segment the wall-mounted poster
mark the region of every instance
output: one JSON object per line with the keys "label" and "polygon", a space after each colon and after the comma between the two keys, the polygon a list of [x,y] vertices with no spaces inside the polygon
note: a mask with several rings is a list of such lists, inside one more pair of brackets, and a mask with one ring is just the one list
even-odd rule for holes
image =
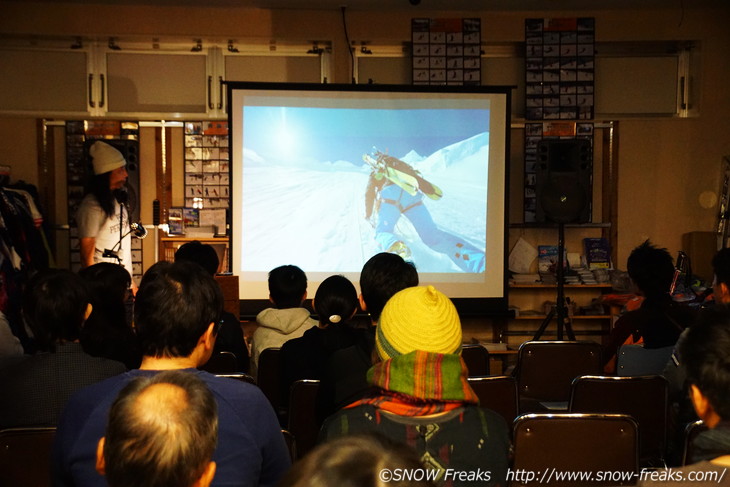
{"label": "wall-mounted poster", "polygon": [[481,18],[460,18],[439,19],[419,18],[412,20],[412,83],[418,85],[481,85]]}
{"label": "wall-mounted poster", "polygon": [[226,121],[191,121],[185,123],[184,137],[185,155],[185,206],[191,208],[226,208],[230,207],[229,162],[229,146],[228,125]]}
{"label": "wall-mounted poster", "polygon": [[534,18],[525,20],[526,119],[531,120],[592,120],[594,113],[595,19],[587,17],[583,18]]}

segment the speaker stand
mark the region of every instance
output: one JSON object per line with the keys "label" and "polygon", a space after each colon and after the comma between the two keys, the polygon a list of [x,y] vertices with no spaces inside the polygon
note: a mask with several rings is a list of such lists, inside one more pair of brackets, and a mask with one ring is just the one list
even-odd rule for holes
{"label": "speaker stand", "polygon": [[575,337],[572,326],[572,321],[568,312],[564,290],[565,279],[564,278],[564,264],[565,238],[564,231],[565,223],[558,223],[558,257],[556,273],[557,293],[557,298],[556,303],[541,324],[534,336],[532,340],[540,340],[549,325],[557,313],[557,340],[562,340],[566,332],[569,340],[575,341]]}

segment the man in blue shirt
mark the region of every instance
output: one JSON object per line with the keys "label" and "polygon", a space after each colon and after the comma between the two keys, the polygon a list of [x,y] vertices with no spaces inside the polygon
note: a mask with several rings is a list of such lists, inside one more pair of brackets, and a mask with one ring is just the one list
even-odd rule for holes
{"label": "man in blue shirt", "polygon": [[220,378],[196,369],[209,359],[214,347],[223,301],[220,287],[206,271],[195,263],[185,262],[172,263],[160,262],[150,268],[142,280],[135,302],[135,325],[143,356],[140,368],[111,378],[84,389],[71,398],[62,415],[55,440],[52,464],[54,486],[106,487],[105,479],[95,471],[95,458],[97,443],[104,434],[109,409],[121,389],[135,377],[152,375],[165,370],[184,370],[196,375],[208,386],[217,401],[219,418],[219,437],[213,460],[218,465],[212,486],[274,486],[290,465],[290,458],[275,413],[261,391],[255,386],[230,379]]}

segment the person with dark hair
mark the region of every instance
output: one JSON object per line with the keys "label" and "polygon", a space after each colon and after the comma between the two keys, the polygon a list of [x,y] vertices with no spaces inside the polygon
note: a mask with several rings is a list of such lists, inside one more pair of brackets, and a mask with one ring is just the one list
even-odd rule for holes
{"label": "person with dark hair", "polygon": [[337,438],[321,445],[294,464],[277,487],[339,487],[347,485],[361,487],[384,487],[390,482],[405,487],[432,487],[436,485],[432,480],[436,472],[425,468],[420,462],[418,457],[413,449],[376,432],[366,432]]}
{"label": "person with dark hair", "polygon": [[81,331],[80,340],[85,352],[93,356],[106,358],[124,363],[129,370],[139,367],[141,360],[141,352],[132,325],[132,312],[133,296],[131,290],[131,277],[122,265],[106,262],[101,262],[82,269],[78,273],[86,283],[90,293],[92,312]]}
{"label": "person with dark hair", "polygon": [[[221,315],[221,321],[213,352],[216,354],[224,351],[233,353],[236,358],[238,371],[249,372],[249,353],[245,341],[239,318],[233,314],[224,310]],[[195,240],[181,245],[176,252],[174,258],[175,262],[185,261],[196,263],[201,266],[212,276],[216,275],[220,264],[218,255],[213,246]]]}
{"label": "person with dark hair", "polygon": [[334,391],[334,409],[326,412],[331,413],[357,400],[370,392],[371,388],[366,375],[373,363],[373,354],[375,342],[375,328],[385,305],[392,296],[403,289],[419,285],[419,278],[415,266],[398,255],[393,253],[382,252],[373,256],[364,264],[360,277],[361,292],[359,299],[361,309],[369,313],[372,325],[365,329],[357,329],[355,333],[356,343],[333,353],[327,373],[323,381],[332,383]]}
{"label": "person with dark hair", "polygon": [[419,280],[417,270],[413,264],[404,260],[401,256],[391,253],[383,252],[375,255],[368,260],[363,267],[360,276],[360,287],[361,291],[360,302],[361,308],[371,316],[373,324],[377,324],[382,310],[389,299],[400,290],[419,285]]}
{"label": "person with dark hair", "polygon": [[310,312],[302,306],[307,297],[307,276],[299,267],[292,265],[284,265],[271,270],[268,277],[269,299],[274,307],[265,309],[257,315],[256,320],[258,327],[253,333],[251,341],[251,373],[255,376],[258,366],[258,359],[263,350],[269,348],[279,348],[289,340],[301,337],[305,331],[317,326],[317,321],[311,318]]}
{"label": "person with dark hair", "polygon": [[[663,371],[663,376],[667,379],[669,386],[669,398],[670,406],[673,412],[674,434],[669,436],[669,460],[673,463],[679,463],[679,457],[683,452],[686,426],[698,419],[690,398],[686,368],[679,352],[693,324],[689,325],[679,336],[674,350]],[[713,297],[715,305],[725,305],[730,304],[730,248],[724,248],[717,252],[712,258],[713,275]]]}
{"label": "person with dark hair", "polygon": [[182,245],[176,250],[174,257],[175,262],[184,261],[194,262],[202,266],[210,275],[215,276],[218,272],[220,265],[220,260],[216,251],[211,245],[203,243],[197,240],[193,240]]}
{"label": "person with dark hair", "polygon": [[92,162],[94,175],[90,189],[82,201],[76,214],[76,221],[78,228],[81,262],[83,268],[98,262],[110,262],[122,264],[132,276],[131,240],[129,214],[126,204],[127,196],[125,189],[127,178],[126,161],[121,152],[108,143],[97,141],[90,146],[89,152]]}
{"label": "person with dark hair", "polygon": [[658,486],[663,485],[690,486],[729,485],[728,469],[730,462],[730,380],[730,310],[727,305],[719,305],[702,311],[696,323],[688,329],[679,347],[679,354],[686,370],[690,396],[696,413],[709,429],[699,434],[694,440],[693,447],[694,457],[689,460],[695,463],[680,468],[658,473],[663,475],[648,475],[641,480],[661,480],[644,482],[644,485]]}
{"label": "person with dark hair", "polygon": [[98,473],[105,476],[110,487],[208,487],[215,476],[216,463],[211,460],[218,438],[218,412],[215,398],[204,382],[195,375],[174,369],[149,377],[138,377],[130,381],[120,392],[110,409],[105,435],[98,442],[96,466]]}
{"label": "person with dark hair", "polygon": [[368,371],[368,378],[374,388],[371,394],[347,406],[328,418],[321,429],[320,438],[324,440],[365,431],[377,431],[391,438],[405,443],[416,450],[423,464],[439,471],[438,481],[458,485],[468,484],[446,476],[447,470],[490,472],[489,478],[481,478],[480,485],[506,485],[510,446],[509,431],[505,421],[498,413],[478,406],[478,399],[467,380],[468,371],[461,357],[462,333],[459,316],[451,300],[431,286],[407,288],[395,294],[388,302],[382,312],[376,333],[376,349],[380,361]]}
{"label": "person with dark hair", "polygon": [[730,248],[723,248],[716,253],[712,260],[712,264],[714,276],[713,281],[713,294],[715,303],[722,304],[730,304]]}
{"label": "person with dark hair", "polygon": [[39,273],[30,279],[23,294],[22,313],[26,323],[33,333],[39,349],[38,353],[9,361],[0,368],[0,428],[32,426],[53,426],[57,424],[61,412],[67,400],[79,389],[125,371],[126,367],[121,363],[101,358],[95,358],[85,353],[78,342],[83,323],[92,311],[89,296],[84,282],[79,276],[67,270],[47,270]]}
{"label": "person with dark hair", "polygon": [[[312,305],[319,318],[319,323],[306,331],[301,337],[287,341],[281,348],[280,358],[281,362],[282,397],[288,397],[289,389],[292,383],[301,379],[322,379],[326,373],[330,358],[335,351],[356,344],[355,332],[348,324],[358,309],[357,293],[353,284],[344,276],[334,275],[324,280],[317,289]],[[332,408],[333,392],[327,384],[322,384],[318,398],[318,411],[323,419]]]}
{"label": "person with dark hair", "polygon": [[630,336],[637,342],[642,339],[645,348],[660,348],[672,346],[676,343],[682,330],[692,322],[696,313],[685,305],[673,301],[669,293],[674,274],[674,266],[672,257],[666,249],[656,247],[647,240],[632,251],[627,262],[627,270],[638,294],[644,298],[640,308],[624,314],[615,324],[607,343],[603,348],[603,360],[606,364],[615,356],[618,349]]}
{"label": "person with dark hair", "polygon": [[223,304],[223,297],[219,284],[200,266],[190,262],[158,262],[145,273],[135,300],[134,318],[143,356],[140,368],[99,383],[78,392],[68,403],[60,420],[55,440],[52,462],[53,481],[55,486],[104,486],[106,481],[95,471],[95,456],[97,440],[103,436],[109,409],[120,390],[135,377],[149,377],[165,370],[181,370],[195,375],[205,382],[216,398],[219,416],[219,438],[213,458],[218,467],[213,485],[238,486],[273,486],[290,464],[290,457],[275,414],[267,399],[256,386],[236,380],[217,377],[196,368],[208,361],[212,353]]}

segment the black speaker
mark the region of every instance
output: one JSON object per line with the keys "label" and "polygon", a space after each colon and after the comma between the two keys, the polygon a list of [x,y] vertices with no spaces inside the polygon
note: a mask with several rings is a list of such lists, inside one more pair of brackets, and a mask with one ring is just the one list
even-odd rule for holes
{"label": "black speaker", "polygon": [[128,175],[127,188],[129,194],[128,202],[131,222],[140,222],[140,216],[139,200],[140,194],[140,171],[139,144],[138,140],[128,139],[89,139],[85,141],[84,150],[84,154],[88,164],[89,170],[89,174],[93,175],[93,171],[89,151],[89,147],[94,143],[100,140],[112,146],[121,152],[127,163],[126,167]]}
{"label": "black speaker", "polygon": [[538,144],[536,171],[536,194],[537,198],[536,221],[541,222],[549,221],[559,223],[586,223],[591,221],[592,191],[592,145],[590,139],[543,139]]}

